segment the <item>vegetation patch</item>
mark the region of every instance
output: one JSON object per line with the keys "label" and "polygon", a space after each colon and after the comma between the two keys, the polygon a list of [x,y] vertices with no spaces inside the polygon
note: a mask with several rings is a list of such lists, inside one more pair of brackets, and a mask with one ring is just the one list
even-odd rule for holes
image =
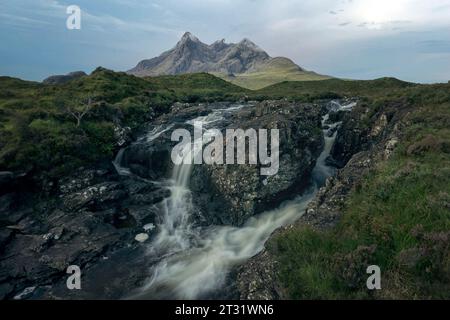
{"label": "vegetation patch", "polygon": [[[426,299],[431,298],[448,299],[450,295],[450,158],[448,146],[450,142],[450,99],[441,98],[449,93],[439,86],[419,89],[419,94],[406,85],[403,97],[416,102],[404,122],[408,125],[403,139],[389,160],[380,163],[351,193],[342,214],[342,219],[335,228],[323,232],[306,227],[296,227],[277,236],[267,245],[270,251],[280,263],[279,278],[286,290],[288,297],[295,299],[365,299],[369,298]],[[379,265],[382,273],[382,290],[368,291],[366,285],[368,265]]]}

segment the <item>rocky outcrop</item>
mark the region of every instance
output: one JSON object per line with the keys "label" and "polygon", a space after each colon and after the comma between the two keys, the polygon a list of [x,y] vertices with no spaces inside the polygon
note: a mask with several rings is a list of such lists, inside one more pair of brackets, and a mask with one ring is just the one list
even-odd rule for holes
{"label": "rocky outcrop", "polygon": [[[377,165],[382,161],[389,158],[402,136],[402,131],[405,125],[401,120],[408,111],[408,105],[404,103],[392,103],[383,106],[374,112],[368,105],[359,104],[350,112],[340,115],[343,122],[339,130],[331,152],[333,157],[329,162],[336,163],[342,168],[333,176],[327,179],[326,183],[317,193],[306,209],[304,214],[295,224],[287,226],[276,231],[272,236],[282,236],[292,228],[303,225],[308,225],[315,229],[324,230],[335,227],[341,218],[346,201],[353,190],[361,183],[363,178]],[[276,248],[270,251],[266,249],[240,267],[236,273],[236,287],[239,292],[241,299],[288,299],[276,275],[279,266],[274,253]]]}
{"label": "rocky outcrop", "polygon": [[[276,175],[267,177],[260,174],[260,165],[227,165],[195,166],[191,180],[191,188],[194,193],[194,199],[208,219],[223,224],[240,225],[251,216],[274,207],[293,194],[298,194],[309,181],[309,176],[323,147],[323,136],[320,127],[320,108],[316,105],[300,104],[283,101],[265,101],[251,108],[245,108],[235,115],[232,126],[226,128],[239,128],[245,130],[249,128],[258,129],[280,129],[280,141],[279,170]],[[228,142],[225,141],[224,150]]]}
{"label": "rocky outcrop", "polygon": [[404,102],[391,102],[381,107],[377,110],[365,103],[360,103],[350,112],[345,112],[338,115],[332,115],[342,121],[342,125],[339,127],[337,137],[331,151],[329,162],[341,168],[348,162],[353,155],[360,151],[369,149],[384,139],[394,130],[398,130],[395,126],[399,123],[403,115],[407,112],[408,104]]}
{"label": "rocky outcrop", "polygon": [[0,172],[0,194],[9,191],[7,190],[11,188],[11,185],[14,179],[14,173],[12,172],[7,171],[4,171]]}
{"label": "rocky outcrop", "polygon": [[[66,270],[69,265],[78,265],[85,271],[97,265],[105,259],[115,256],[117,251],[127,248],[126,258],[121,252],[119,264],[130,258],[130,254],[139,249],[139,241],[135,240],[136,236],[144,233],[151,237],[157,214],[155,206],[171,193],[151,183],[127,177],[119,178],[114,171],[81,169],[72,176],[62,179],[55,188],[57,195],[46,200],[35,199],[33,203],[23,203],[21,194],[15,191],[0,196],[0,298],[14,298],[21,299],[42,297],[48,297],[49,292],[55,283],[61,283],[61,291],[52,298],[65,298],[68,293],[65,286]],[[103,272],[94,268],[91,282]],[[108,297],[108,292],[104,290],[96,293],[100,297]]]}
{"label": "rocky outcrop", "polygon": [[204,116],[210,113],[212,105],[216,108],[226,106],[226,104],[219,103],[209,105],[203,104],[175,103],[171,108],[170,112],[159,117],[146,129],[146,133],[142,135],[140,139],[123,150],[120,161],[121,166],[128,168],[132,173],[144,178],[155,180],[170,176],[170,172],[173,167],[171,159],[171,151],[176,142],[171,141],[171,135],[172,131],[178,128],[183,128],[192,130],[192,126],[186,124],[186,121],[197,117]]}
{"label": "rocky outcrop", "polygon": [[[139,62],[136,67],[128,71],[128,73],[139,76],[175,75],[176,74],[202,72],[209,72],[227,74],[238,74],[253,71],[258,71],[262,68],[270,68],[272,60],[278,58],[272,58],[264,51],[248,39],[244,39],[237,44],[227,43],[223,40],[217,41],[210,45],[202,43],[198,38],[187,32],[183,36],[174,48],[165,52],[157,57]],[[292,68],[301,71],[303,70],[288,59],[284,58]]]}

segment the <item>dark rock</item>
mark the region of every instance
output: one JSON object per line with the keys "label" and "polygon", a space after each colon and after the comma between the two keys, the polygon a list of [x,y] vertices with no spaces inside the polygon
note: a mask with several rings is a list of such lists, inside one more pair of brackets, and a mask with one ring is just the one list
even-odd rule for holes
{"label": "dark rock", "polygon": [[8,296],[13,292],[14,286],[14,285],[8,282],[5,282],[1,283],[0,281],[0,300],[3,300],[11,297]]}
{"label": "dark rock", "polygon": [[170,190],[162,188],[163,189],[159,189],[152,192],[141,194],[136,194],[130,197],[130,203],[134,204],[135,205],[150,205],[158,203],[170,196]]}
{"label": "dark rock", "polygon": [[342,121],[344,118],[347,111],[342,111],[342,110],[340,111],[332,111],[329,113],[329,117],[327,121],[328,124],[330,124]]}
{"label": "dark rock", "polygon": [[141,177],[155,180],[162,177],[167,176],[168,173],[171,166],[170,156],[171,150],[170,137],[168,140],[164,139],[159,139],[155,140],[150,144],[145,143],[139,144],[141,143],[134,144],[125,149],[121,165],[130,168],[131,172]]}
{"label": "dark rock", "polygon": [[320,127],[321,116],[319,108],[312,105],[301,105],[284,101],[265,101],[254,107],[249,107],[239,112],[236,117],[232,127],[244,129],[251,128],[280,129],[280,160],[278,174],[270,177],[260,176],[260,165],[227,165],[195,166],[191,181],[191,188],[194,192],[194,199],[205,214],[209,214],[207,219],[229,224],[240,225],[250,216],[275,206],[294,193],[299,192],[308,182],[309,176],[323,147],[323,137]]}
{"label": "dark rock", "polygon": [[269,254],[267,251],[263,251],[243,266],[239,268],[237,275],[236,283],[237,289],[239,292],[241,300],[277,300],[282,298],[282,291],[276,278],[277,274],[278,264]]}
{"label": "dark rock", "polygon": [[331,155],[339,168],[343,168],[353,155],[361,151],[367,150],[384,140],[390,133],[400,130],[398,125],[403,117],[408,112],[409,104],[395,101],[386,105],[377,112],[373,112],[374,107],[361,103],[356,105],[351,112],[345,112],[342,121],[342,125],[339,127],[336,139],[331,151]]}
{"label": "dark rock", "polygon": [[4,228],[0,229],[0,253],[2,252],[4,248],[12,238],[13,235],[13,231],[9,229],[5,229]]}
{"label": "dark rock", "polygon": [[[358,152],[350,157],[350,159],[334,177],[330,177],[309,204],[304,215],[299,220],[295,222],[293,227],[308,225],[315,229],[322,230],[328,230],[335,227],[341,218],[348,197],[354,188],[360,184],[362,180],[376,164],[385,159],[386,148],[391,148],[393,140],[397,141],[398,127],[387,124],[385,128],[377,133],[377,137],[373,137],[374,130],[383,120],[379,121],[375,120],[376,125],[366,130],[367,137],[373,136],[372,144],[366,146],[369,150]],[[236,285],[240,292],[241,298],[246,299],[285,299],[290,298],[283,295],[285,291],[276,276],[278,263],[269,250],[264,250],[241,266],[236,278]],[[347,257],[343,257],[342,270],[338,271],[349,285],[356,283],[355,278],[363,276],[350,267],[345,261],[351,260],[358,261],[373,253],[376,248],[370,247],[361,247]],[[362,148],[352,140],[348,145],[347,153]],[[276,231],[273,236],[280,237],[293,226],[287,226]],[[409,259],[409,252],[400,257],[405,261]],[[387,138],[380,140],[379,134]],[[327,162],[334,161],[330,158]],[[378,115],[375,119],[381,119]]]}
{"label": "dark rock", "polygon": [[0,187],[12,181],[14,177],[14,174],[11,172],[7,171],[4,171],[0,172]]}
{"label": "dark rock", "polygon": [[143,226],[150,223],[155,223],[157,214],[158,213],[158,209],[152,206],[133,206],[128,208],[129,214],[133,216],[133,217],[137,222],[139,226]]}
{"label": "dark rock", "polygon": [[12,172],[6,171],[1,171],[0,174],[0,194],[1,194],[12,191],[11,190],[11,186],[14,179],[14,175]]}
{"label": "dark rock", "polygon": [[123,188],[123,184],[116,182],[103,182],[64,197],[64,205],[68,210],[73,211],[79,210],[83,208],[89,208],[95,211],[103,210],[112,204],[116,203],[126,197],[126,192]]}
{"label": "dark rock", "polygon": [[16,196],[17,195],[13,193],[10,193],[0,196],[0,220],[7,217],[8,216],[10,211],[14,204]]}

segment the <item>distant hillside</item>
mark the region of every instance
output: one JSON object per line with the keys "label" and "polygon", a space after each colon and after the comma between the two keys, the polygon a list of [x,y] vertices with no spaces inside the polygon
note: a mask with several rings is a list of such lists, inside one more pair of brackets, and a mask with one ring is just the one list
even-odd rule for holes
{"label": "distant hillside", "polygon": [[406,88],[419,86],[418,84],[402,81],[395,78],[386,77],[372,80],[352,80],[330,79],[319,81],[287,81],[269,86],[253,92],[255,96],[267,96],[273,98],[300,98],[304,99],[308,97],[312,97],[317,98],[321,96],[325,98],[332,98],[336,96],[380,96],[391,95]]}
{"label": "distant hillside", "polygon": [[43,83],[48,84],[62,84],[78,78],[83,77],[87,75],[85,72],[81,71],[75,71],[77,72],[72,72],[66,75],[57,75],[51,76],[43,80]]}
{"label": "distant hillside", "polygon": [[310,71],[306,71],[295,64],[294,62],[287,58],[281,57],[275,57],[258,66],[255,71],[238,74],[231,74],[215,73],[215,75],[223,79],[245,88],[256,90],[275,84],[286,81],[313,81],[330,79],[330,77],[321,75]]}
{"label": "distant hillside", "polygon": [[227,81],[248,89],[259,89],[269,85],[285,81],[323,80],[329,78],[303,69],[287,58],[281,57],[272,58],[263,50],[247,38],[236,44],[229,44],[222,40],[209,45],[202,42],[187,31],[173,49],[165,52],[157,57],[139,62],[136,67],[127,72],[131,75],[142,76],[174,75],[187,73],[206,72],[211,73]]}
{"label": "distant hillside", "polygon": [[[26,81],[9,77],[0,77],[0,171],[45,172],[51,176],[60,176],[80,166],[89,165],[102,160],[109,164],[117,148],[117,129],[129,127],[133,130],[150,121],[155,117],[170,110],[171,105],[176,102],[234,101],[246,94],[247,90],[206,73],[146,78],[140,78],[121,72],[115,72],[102,68],[98,68],[90,74],[64,83],[50,84]],[[82,110],[89,98],[93,101],[91,109],[83,118],[79,125],[70,110]]]}

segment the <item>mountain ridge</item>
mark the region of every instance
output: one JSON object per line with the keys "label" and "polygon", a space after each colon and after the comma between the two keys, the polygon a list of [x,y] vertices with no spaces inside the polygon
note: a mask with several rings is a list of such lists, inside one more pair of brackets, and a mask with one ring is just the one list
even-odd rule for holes
{"label": "mountain ridge", "polygon": [[269,55],[250,40],[246,38],[238,43],[226,43],[224,39],[216,41],[209,45],[202,42],[195,36],[187,31],[173,48],[164,52],[160,56],[150,59],[146,59],[139,62],[136,67],[128,71],[128,73],[139,76],[173,75],[183,73],[205,72],[238,73],[242,73],[252,70],[258,65],[272,58]]}
{"label": "mountain ridge", "polygon": [[276,83],[289,80],[322,80],[328,78],[305,70],[296,64],[290,59],[283,57],[272,57],[264,50],[246,37],[238,43],[227,43],[224,39],[216,41],[209,45],[202,42],[190,32],[186,32],[173,48],[154,58],[142,60],[133,68],[126,72],[130,74],[142,77],[149,76],[172,75],[187,73],[208,72],[220,77],[225,80],[249,89],[258,89]]}

